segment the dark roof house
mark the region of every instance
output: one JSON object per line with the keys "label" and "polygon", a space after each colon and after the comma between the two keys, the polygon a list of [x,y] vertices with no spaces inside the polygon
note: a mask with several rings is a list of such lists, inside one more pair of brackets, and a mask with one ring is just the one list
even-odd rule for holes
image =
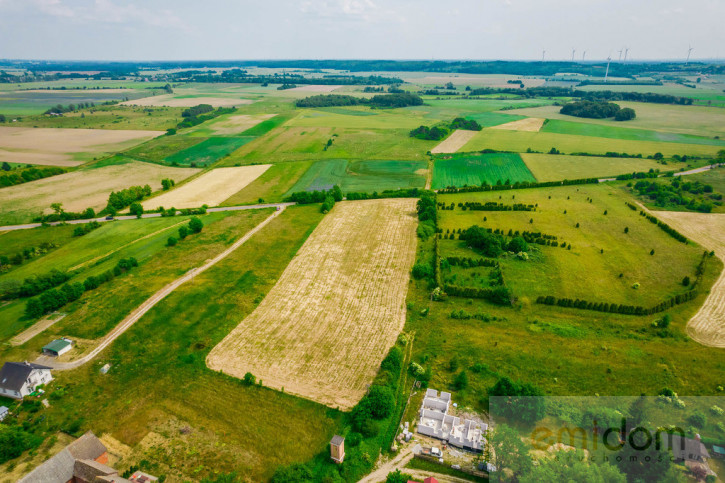
{"label": "dark roof house", "polygon": [[48,383],[52,378],[49,367],[27,362],[6,362],[0,370],[0,395],[16,399],[21,399],[34,391],[37,386]]}

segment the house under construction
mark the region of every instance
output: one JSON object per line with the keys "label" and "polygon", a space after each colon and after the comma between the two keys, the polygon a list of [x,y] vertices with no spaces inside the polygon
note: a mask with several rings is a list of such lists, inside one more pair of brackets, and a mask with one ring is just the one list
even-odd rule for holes
{"label": "house under construction", "polygon": [[482,452],[484,445],[484,433],[488,428],[487,424],[467,419],[461,421],[459,417],[454,416],[448,413],[451,403],[451,394],[446,392],[439,392],[434,389],[427,389],[419,414],[420,418],[417,427],[418,433],[445,441],[452,446],[475,452]]}

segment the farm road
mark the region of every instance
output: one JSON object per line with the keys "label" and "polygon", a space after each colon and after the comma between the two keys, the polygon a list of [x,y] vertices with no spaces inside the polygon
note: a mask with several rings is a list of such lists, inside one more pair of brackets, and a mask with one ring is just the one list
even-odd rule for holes
{"label": "farm road", "polygon": [[[285,202],[283,203],[275,203],[237,206],[221,207],[211,208],[207,209],[207,213],[229,211],[237,211],[255,209],[271,208],[280,207],[281,210],[296,203],[290,202]],[[100,218],[76,220],[71,220],[63,222],[53,222],[48,224],[52,226],[58,225],[63,223],[72,224],[80,224],[89,223],[95,221],[99,222],[120,221],[137,219],[137,217],[132,215],[124,215],[122,216],[117,216],[112,220],[107,220],[104,218]],[[29,224],[15,225],[0,226],[0,232],[41,227],[42,223],[33,223]],[[141,218],[152,218],[161,217],[161,213],[148,213],[142,215]],[[182,212],[177,211],[177,215]]]}
{"label": "farm road", "polygon": [[[717,163],[715,164],[709,165],[685,171],[677,172],[673,173],[674,176],[682,176],[700,173],[725,165],[725,164],[721,163]],[[602,178],[598,180],[600,182],[615,181],[617,178]],[[659,177],[666,177],[662,173]]]}
{"label": "farm road", "polygon": [[126,317],[108,334],[102,340],[99,345],[88,354],[77,360],[70,362],[57,362],[44,357],[37,361],[55,370],[69,370],[82,366],[93,359],[128,329],[153,307],[180,286],[194,277],[202,273],[232,253],[284,211],[288,204],[269,206],[280,206],[280,208],[218,255],[203,265],[192,269],[182,276],[167,285],[155,293]]}

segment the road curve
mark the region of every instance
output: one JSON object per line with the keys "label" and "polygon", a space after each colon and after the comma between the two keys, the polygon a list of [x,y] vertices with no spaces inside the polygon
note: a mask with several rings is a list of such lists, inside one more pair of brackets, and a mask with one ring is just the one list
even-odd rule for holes
{"label": "road curve", "polygon": [[285,210],[286,205],[277,205],[279,209],[235,242],[228,248],[200,267],[192,268],[182,276],[164,287],[151,296],[125,318],[110,332],[105,337],[97,347],[81,358],[71,362],[56,362],[43,357],[37,362],[56,370],[68,370],[80,367],[93,359],[127,330],[145,314],[158,303],[180,286],[210,268],[233,252]]}
{"label": "road curve", "polygon": [[[206,213],[216,212],[271,208],[279,207],[283,208],[296,204],[292,202],[284,202],[282,203],[277,203],[220,207],[208,208]],[[53,226],[63,224],[83,224],[95,221],[100,222],[131,220],[138,218],[132,215],[115,216],[112,220],[108,220],[104,217],[88,219],[70,220],[62,222],[52,222],[46,224]],[[0,226],[0,232],[35,228],[42,226],[42,223],[32,223],[28,224]],[[161,217],[161,213],[149,213],[142,214],[141,218],[152,218]],[[177,215],[181,214],[181,211],[177,211]]]}

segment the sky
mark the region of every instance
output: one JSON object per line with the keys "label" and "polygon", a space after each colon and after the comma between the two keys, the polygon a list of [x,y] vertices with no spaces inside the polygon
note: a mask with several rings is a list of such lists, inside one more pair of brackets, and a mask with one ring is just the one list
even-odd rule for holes
{"label": "sky", "polygon": [[631,60],[684,59],[691,44],[693,60],[725,57],[725,0],[516,0],[0,0],[0,59],[99,60],[410,59],[541,59],[545,49],[547,60],[571,60],[573,48],[575,60],[618,58],[620,49],[628,47]]}

